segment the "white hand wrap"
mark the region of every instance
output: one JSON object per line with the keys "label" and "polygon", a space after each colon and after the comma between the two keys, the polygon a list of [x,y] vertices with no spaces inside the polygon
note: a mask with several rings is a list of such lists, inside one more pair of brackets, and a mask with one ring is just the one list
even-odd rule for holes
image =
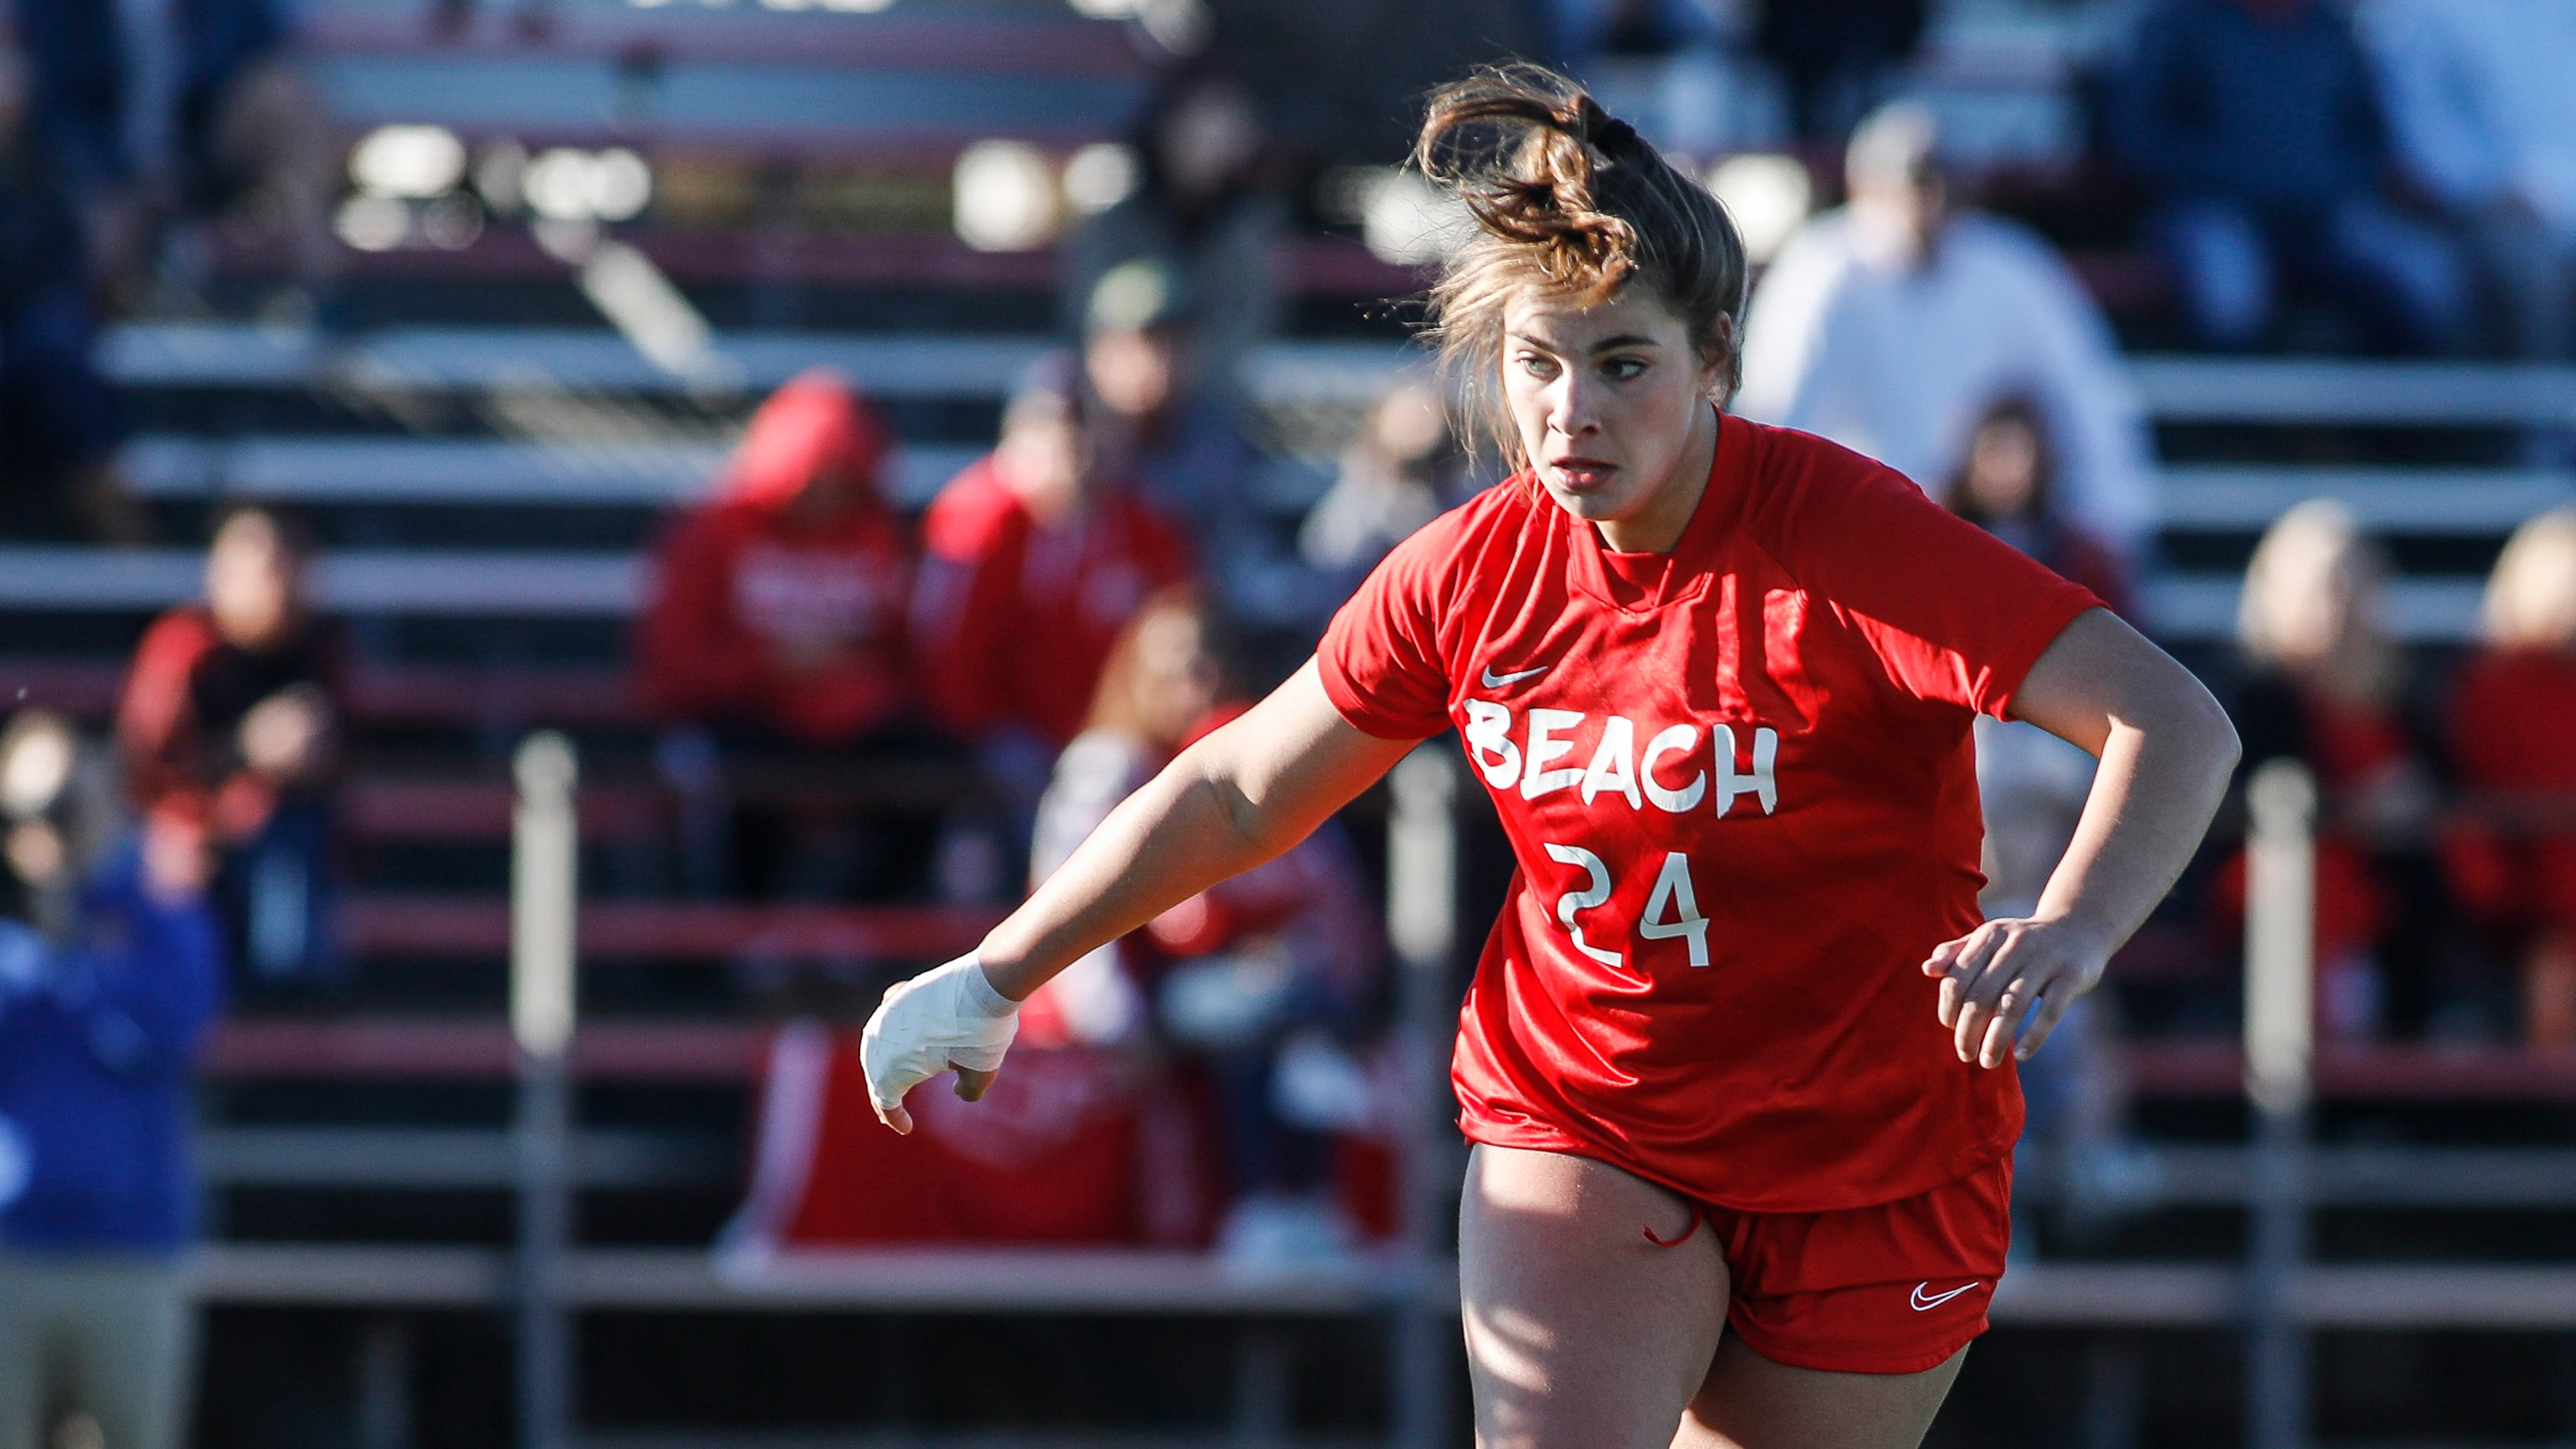
{"label": "white hand wrap", "polygon": [[863,1070],[872,1102],[881,1113],[899,1105],[912,1088],[953,1066],[982,1071],[997,1071],[1016,1033],[1018,1005],[993,989],[972,953],[891,987],[863,1030],[860,1049]]}

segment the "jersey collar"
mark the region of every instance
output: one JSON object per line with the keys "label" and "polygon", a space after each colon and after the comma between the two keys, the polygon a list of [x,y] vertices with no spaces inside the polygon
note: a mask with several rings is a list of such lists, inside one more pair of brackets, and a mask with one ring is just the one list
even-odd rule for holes
{"label": "jersey collar", "polygon": [[1749,450],[1743,420],[1720,412],[1719,433],[1706,486],[1683,533],[1668,558],[1660,584],[1649,599],[1623,603],[1608,574],[1603,557],[1610,552],[1594,526],[1567,513],[1542,496],[1567,531],[1574,587],[1602,604],[1626,613],[1645,613],[1698,599],[1707,589],[1725,535],[1739,511],[1744,493],[1743,462]]}

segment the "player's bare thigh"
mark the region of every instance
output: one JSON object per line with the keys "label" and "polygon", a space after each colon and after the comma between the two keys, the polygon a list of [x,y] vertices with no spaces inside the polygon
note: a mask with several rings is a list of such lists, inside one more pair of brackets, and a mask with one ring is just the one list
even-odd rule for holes
{"label": "player's bare thigh", "polygon": [[1679,1196],[1605,1164],[1569,1156],[1478,1145],[1471,1155],[1461,1208],[1461,1292],[1479,1449],[1665,1449],[1690,1400],[1708,1374],[1725,1318],[1730,1280],[1713,1232],[1701,1230],[1671,1248],[1650,1243],[1644,1229],[1670,1241],[1690,1231],[1695,1209]]}
{"label": "player's bare thigh", "polygon": [[1942,1364],[1919,1373],[1887,1375],[1828,1372],[1787,1366],[1764,1358],[1732,1335],[1722,1343],[1670,1449],[1915,1449],[1927,1432],[1968,1351],[1964,1347]]}

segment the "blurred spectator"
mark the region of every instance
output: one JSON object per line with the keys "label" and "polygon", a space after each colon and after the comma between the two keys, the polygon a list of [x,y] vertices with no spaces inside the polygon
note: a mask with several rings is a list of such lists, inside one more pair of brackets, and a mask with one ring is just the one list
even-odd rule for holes
{"label": "blurred spectator", "polygon": [[2055,451],[2036,402],[2016,395],[1993,404],[1978,420],[1960,468],[1953,474],[1942,499],[1950,511],[1976,524],[2067,578],[2090,589],[2116,612],[2128,612],[2127,575],[2116,553],[2061,515],[2055,484]]}
{"label": "blurred spectator", "polygon": [[2576,1045],[2576,755],[2569,746],[2576,738],[2576,510],[2558,509],[2527,522],[2508,543],[2489,581],[2484,604],[2485,647],[2462,668],[2449,704],[2449,738],[2460,786],[2469,793],[2467,819],[2444,840],[2451,879],[2462,904],[2502,933],[2521,974],[2523,1036],[2531,1043],[2561,1048]]}
{"label": "blurred spectator", "polygon": [[13,531],[44,533],[76,532],[109,541],[136,542],[145,530],[143,519],[112,463],[119,429],[115,400],[93,361],[95,337],[82,226],[69,178],[44,125],[31,115],[29,59],[19,51],[0,47],[0,470],[6,470]]}
{"label": "blurred spectator", "polygon": [[239,242],[286,261],[292,287],[285,300],[328,328],[345,324],[340,308],[344,250],[330,223],[343,183],[345,141],[296,51],[287,0],[167,0],[177,71],[172,140],[176,202],[185,213],[218,223]]}
{"label": "blurred spectator", "polygon": [[195,1335],[181,1255],[194,1237],[195,1189],[186,1147],[196,1053],[221,999],[217,930],[205,907],[206,849],[201,828],[169,812],[148,816],[138,837],[117,842],[95,861],[62,814],[76,788],[80,748],[61,722],[27,710],[0,732],[0,778],[8,815],[8,876],[22,907],[0,918],[0,1444],[84,1443],[166,1449],[181,1442]]}
{"label": "blurred spectator", "polygon": [[1236,402],[1206,385],[1198,329],[1206,316],[1227,310],[1218,297],[1192,292],[1185,276],[1160,262],[1139,261],[1113,269],[1094,288],[1087,311],[1082,372],[1097,409],[1090,419],[1099,471],[1130,484],[1186,534],[1218,605],[1244,633],[1257,675],[1282,676],[1304,658],[1343,595],[1299,558],[1295,537],[1303,515],[1324,489],[1322,479],[1268,456],[1251,440]]}
{"label": "blurred spectator", "polygon": [[2139,18],[2128,54],[2112,78],[2110,130],[2115,152],[2157,196],[2156,242],[2178,272],[2186,319],[2201,345],[2237,350],[2259,344],[2273,328],[2284,290],[2298,290],[2339,301],[2372,347],[2430,352],[2461,344],[2470,318],[2469,291],[2460,257],[2436,228],[2397,209],[2387,193],[2394,161],[2366,63],[2341,11],[2319,0],[2157,0]]}
{"label": "blurred spectator", "polygon": [[2411,179],[2434,197],[2463,233],[2491,291],[2491,340],[2506,356],[2564,359],[2576,343],[2576,83],[2576,8],[2561,0],[2367,0],[2357,17],[2378,71],[2390,127]]}
{"label": "blurred spectator", "polygon": [[760,407],[711,497],[677,521],[660,544],[654,587],[639,630],[640,682],[649,708],[664,718],[756,727],[811,746],[845,746],[890,723],[907,702],[903,626],[909,583],[903,536],[880,491],[889,442],[875,414],[836,376],[815,370],[784,385]]}
{"label": "blurred spectator", "polygon": [[2095,304],[2045,242],[2008,220],[1955,208],[1931,114],[1902,103],[1878,111],[1854,134],[1846,162],[1850,204],[1813,220],[1789,241],[1753,296],[1746,326],[1743,387],[1733,406],[1747,417],[1816,432],[1878,458],[1934,489],[1967,450],[1981,410],[2000,396],[2028,396],[2054,446],[2048,464],[2065,518],[2128,559],[2142,548],[2153,521],[2153,492],[2143,411]]}
{"label": "blurred spectator", "polygon": [[1189,552],[1177,533],[1155,510],[1098,466],[1076,364],[1058,354],[1035,365],[1008,403],[997,448],[949,483],[925,513],[920,581],[913,602],[911,641],[932,701],[946,723],[975,744],[991,777],[1024,811],[1034,806],[1056,753],[1081,730],[1114,640],[1152,591],[1190,578]]}
{"label": "blurred spectator", "polygon": [[1401,540],[1467,497],[1472,488],[1468,460],[1451,426],[1446,399],[1437,385],[1413,379],[1393,386],[1372,408],[1343,456],[1332,488],[1308,513],[1299,533],[1299,549],[1307,564],[1335,580],[1338,593],[1348,594]]}
{"label": "blurred spectator", "polygon": [[214,900],[243,983],[250,990],[300,992],[337,986],[345,966],[337,937],[336,763],[339,726],[346,714],[341,637],[310,615],[305,594],[306,541],[300,530],[271,510],[251,506],[227,514],[215,532],[205,568],[205,602],[172,608],[146,631],[126,681],[116,724],[130,792],[143,813],[191,822],[208,833],[218,856]]}
{"label": "blurred spectator", "polygon": [[[2243,772],[2283,756],[2303,761],[2315,776],[2320,802],[2316,852],[2316,947],[2319,1029],[2329,1038],[2368,1039],[2391,1026],[2418,1027],[2428,1015],[2446,901],[2431,848],[2436,781],[2410,695],[2404,656],[2383,629],[2378,610],[2386,560],[2339,503],[2313,499],[2286,512],[2265,535],[2248,567],[2239,614],[2239,638],[2250,674],[2229,705],[2243,743]],[[2215,883],[2231,940],[2244,908],[2244,865],[2240,852]]]}
{"label": "blurred spectator", "polygon": [[1089,308],[1104,277],[1139,261],[1155,264],[1177,278],[1176,291],[1225,301],[1193,320],[1191,361],[1208,391],[1231,398],[1245,354],[1276,331],[1283,306],[1280,246],[1288,215],[1268,177],[1269,142],[1262,119],[1245,88],[1222,69],[1202,61],[1181,64],[1162,78],[1129,138],[1137,173],[1132,190],[1079,230],[1064,247],[1067,332],[1081,336],[1093,326]]}
{"label": "blurred spectator", "polygon": [[913,699],[905,633],[911,581],[901,527],[881,497],[888,438],[874,413],[837,376],[812,370],[782,386],[755,414],[725,475],[707,500],[676,521],[660,543],[654,586],[638,631],[638,678],[647,709],[677,730],[662,742],[661,766],[683,799],[686,872],[700,891],[827,899],[875,884],[897,854],[864,834],[824,790],[781,807],[728,799],[725,766],[912,745],[904,730]]}
{"label": "blurred spectator", "polygon": [[[1286,854],[1170,909],[1137,935],[1094,952],[1046,987],[1038,1011],[1061,1021],[1073,1039],[1102,1045],[1124,1041],[1146,1024],[1141,994],[1151,992],[1158,1035],[1203,1062],[1214,1086],[1235,1200],[1220,1229],[1219,1248],[1240,1261],[1271,1263],[1328,1255],[1349,1245],[1353,1231],[1332,1193],[1335,1132],[1367,1131],[1374,1113],[1371,1086],[1348,1052],[1368,1012],[1384,950],[1347,841],[1329,824]],[[1212,619],[1187,593],[1167,592],[1148,602],[1122,634],[1105,667],[1087,728],[1061,755],[1038,816],[1030,879],[1040,884],[1109,813],[1187,745],[1241,713]]]}
{"label": "blurred spectator", "polygon": [[1787,85],[1795,133],[1807,143],[1839,143],[1853,123],[1885,99],[1903,64],[1911,59],[1920,44],[1927,16],[1927,0],[1762,0],[1754,47],[1777,67]]}

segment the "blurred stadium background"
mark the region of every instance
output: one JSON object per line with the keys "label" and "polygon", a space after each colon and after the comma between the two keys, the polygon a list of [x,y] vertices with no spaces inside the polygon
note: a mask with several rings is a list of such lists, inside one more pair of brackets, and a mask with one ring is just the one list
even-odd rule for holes
{"label": "blurred stadium background", "polygon": [[[2326,781],[2323,889],[2314,1108],[2258,1133],[2240,1043],[2243,810],[2113,971],[2106,1010],[2021,1163],[2020,1258],[1932,1442],[1949,1446],[2576,1443],[2576,948],[2548,911],[2477,896],[2480,867],[2568,831],[2566,775],[2480,776],[2448,680],[2480,650],[2486,576],[2517,527],[2576,500],[2574,322],[2518,329],[2514,297],[2408,336],[2320,262],[2253,334],[2210,340],[2158,175],[2120,143],[2127,68],[2201,7],[2092,0],[1554,5],[1500,0],[302,0],[290,15],[250,0],[18,0],[12,176],[10,256],[25,276],[67,276],[87,318],[49,323],[32,282],[7,299],[0,705],[67,720],[104,769],[143,630],[201,592],[209,530],[233,504],[267,503],[311,542],[310,597],[333,633],[333,764],[301,789],[317,834],[271,875],[233,844],[231,1003],[195,1063],[192,1442],[207,1448],[1466,1443],[1443,1229],[1442,1033],[1508,865],[1466,777],[1424,759],[1347,813],[1326,877],[1362,891],[1345,1010],[1257,1075],[1305,1082],[1323,1213],[1244,1220],[1243,1140],[1223,1118],[1251,948],[1154,1001],[1153,1047],[1060,1045],[1080,1122],[1017,1106],[1016,1139],[911,1159],[862,1136],[834,1056],[887,981],[970,947],[1015,893],[1055,738],[1032,766],[991,721],[821,743],[702,730],[638,683],[636,632],[668,520],[705,502],[762,399],[809,368],[835,371],[892,434],[878,484],[907,539],[935,495],[991,448],[1033,365],[1099,330],[1122,209],[1154,184],[1148,115],[1223,151],[1244,130],[1222,214],[1177,222],[1184,250],[1248,242],[1253,286],[1189,278],[1199,388],[1239,422],[1192,534],[1244,688],[1284,675],[1367,558],[1331,554],[1308,515],[1364,464],[1382,398],[1421,373],[1404,328],[1447,219],[1399,168],[1423,89],[1481,59],[1552,56],[1713,181],[1762,256],[1842,197],[1845,136],[1881,100],[1923,105],[1952,195],[2044,237],[2109,321],[2153,457],[2139,536],[2111,541],[2133,618],[2234,700],[2269,698],[2238,643],[2242,582],[2258,538],[2306,499],[2370,542],[2284,585],[2378,609],[2401,682],[2286,744]],[[567,821],[578,828],[578,1023],[563,1045],[545,994],[568,955],[545,928]],[[946,1191],[1034,1199],[1021,1218],[927,1229],[869,1194],[946,1176]],[[2420,175],[2395,192],[2472,278],[2486,232]],[[2546,691],[2499,696],[2563,756],[2576,713]],[[752,818],[791,837],[767,877],[727,855]],[[2576,76],[2570,25],[2540,25],[2532,64]],[[1106,1215],[1042,1222],[1050,1199],[1090,1195]],[[953,693],[915,662],[897,692]],[[2394,176],[2411,152],[2362,144]]]}

